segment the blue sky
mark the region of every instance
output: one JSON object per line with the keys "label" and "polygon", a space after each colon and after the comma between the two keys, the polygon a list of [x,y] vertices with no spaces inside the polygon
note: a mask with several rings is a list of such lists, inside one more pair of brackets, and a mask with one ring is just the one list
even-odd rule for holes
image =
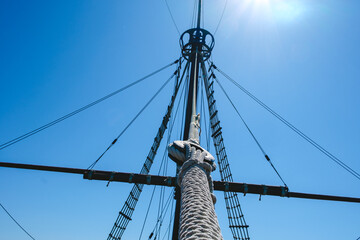
{"label": "blue sky", "polygon": [[[0,2],[0,80],[0,143],[4,142],[51,121],[138,79],[178,58],[180,53],[178,42],[179,36],[163,1],[5,1]],[[359,1],[317,0],[229,0],[222,22],[215,36],[216,42],[212,57],[215,64],[284,117],[336,156],[359,172],[360,118],[359,102],[360,54]],[[131,188],[131,184],[111,183],[108,188],[104,182],[83,180],[81,176],[0,168],[0,201],[36,239],[105,239]],[[171,68],[138,85],[84,112],[15,145],[0,151],[0,161],[82,168],[87,168],[102,152],[170,75],[175,69]],[[292,191],[360,197],[360,182],[284,126],[276,119],[217,74],[236,105]],[[248,195],[239,197],[252,239],[357,239],[360,235],[360,204],[297,199],[288,199],[265,196],[259,201],[259,196]],[[277,185],[281,183],[264,158],[217,85],[216,96],[226,146],[235,181],[260,184]],[[97,169],[131,172],[139,172],[149,150],[170,99],[173,85],[169,84],[135,123],[97,165]],[[153,187],[146,186],[124,239],[137,239]],[[167,0],[181,33],[190,27],[194,2]],[[225,1],[213,0],[204,2],[204,27],[213,33],[216,28]],[[29,238],[0,210],[0,239],[14,240]],[[225,240],[231,238],[221,191],[217,192],[218,200],[216,209]],[[146,240],[155,224],[159,199],[157,195],[143,236]],[[151,173],[157,175],[165,145],[163,141]],[[171,140],[179,139],[181,123],[178,116]],[[167,175],[174,175],[175,165],[170,160]],[[169,215],[161,232],[166,232]],[[218,172],[213,172],[214,179],[220,179]]]}

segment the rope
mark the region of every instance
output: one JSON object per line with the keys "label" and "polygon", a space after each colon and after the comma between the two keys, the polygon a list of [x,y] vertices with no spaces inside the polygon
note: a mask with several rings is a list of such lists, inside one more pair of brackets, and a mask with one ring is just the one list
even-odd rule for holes
{"label": "rope", "polygon": [[228,1],[229,0],[226,0],[225,3],[222,13],[216,28],[214,32],[214,36],[215,36],[217,32],[219,27],[224,15],[226,7],[227,7]]}
{"label": "rope", "polygon": [[24,231],[31,239],[35,240],[35,238],[28,233],[15,219],[5,208],[0,202],[0,205],[10,218]]}
{"label": "rope", "polygon": [[[184,84],[181,91],[177,107],[176,108],[176,109],[172,123],[170,126],[168,133],[169,133],[166,146],[169,144],[173,129],[174,125],[176,119],[180,104],[184,91],[186,84]],[[143,232],[147,219],[148,215],[152,202],[154,193],[157,186],[154,186],[152,194],[145,218],[143,224],[141,232],[139,238],[139,240],[141,239]],[[166,147],[164,152],[158,173],[158,175],[159,175],[163,165],[164,160],[166,156],[167,151],[167,147]],[[179,86],[181,84],[180,82]]]}
{"label": "rope", "polygon": [[201,5],[201,10],[202,14],[201,12],[202,18],[202,27],[203,29],[205,24],[204,17],[204,2],[206,1],[202,1],[201,3],[202,7]]}
{"label": "rope", "polygon": [[154,238],[155,240],[157,236],[159,232],[158,233],[159,229],[158,226],[162,224],[163,219],[170,205],[170,200],[171,198],[174,194],[174,189],[173,189],[170,194],[166,202],[164,207],[163,207],[155,225],[152,232],[150,233],[149,238],[150,239],[154,236],[156,237]]}
{"label": "rope", "polygon": [[200,89],[200,110],[199,112],[200,116],[199,131],[199,141],[201,144],[202,140],[201,142],[202,136],[202,130],[203,130],[201,126],[203,125],[201,125],[201,121],[203,118],[202,114],[203,112],[203,104],[202,100],[203,96],[202,88],[203,81],[202,81],[200,76],[199,75],[200,87],[199,85]]}
{"label": "rope", "polygon": [[[158,218],[160,218],[161,210],[162,208],[163,210],[164,204],[164,197],[165,191],[164,186],[161,186],[160,189],[160,197],[158,207]],[[162,220],[161,222],[158,226],[157,234],[156,237],[157,235],[160,239],[161,230],[162,226]]]}
{"label": "rope", "polygon": [[[214,145],[215,150],[218,161],[219,170],[222,181],[232,182],[233,179],[225,147],[224,141],[221,130],[221,124],[218,115],[218,111],[216,107],[216,101],[214,97],[214,84],[207,75],[204,61],[201,64],[203,79],[206,79],[205,83],[205,87],[207,98],[210,119],[210,123]],[[248,226],[241,208],[240,202],[236,193],[232,192],[226,192],[225,190],[224,195],[225,201],[229,224],[234,240],[235,239],[249,240]]]}
{"label": "rope", "polygon": [[[175,120],[177,115],[182,96],[185,88],[185,83],[180,94],[179,100],[176,111],[175,112],[174,119],[172,125],[170,126],[169,133],[166,146],[169,144]],[[152,202],[155,190],[157,186],[154,186],[148,207],[144,220],[140,234],[139,239],[140,240],[142,236],[143,232],[147,219],[148,215]],[[164,160],[166,156],[167,150],[167,146],[164,151],[164,152],[158,173],[158,176],[162,168]]]}
{"label": "rope", "polygon": [[194,1],[193,15],[192,18],[190,28],[194,28],[195,27],[196,15],[197,3],[196,5],[197,1],[195,0]]}
{"label": "rope", "polygon": [[297,128],[269,107],[252,94],[242,86],[214,65],[211,66],[218,71],[226,78],[231,82],[237,87],[250,97],[261,106],[273,115],[282,122],[288,127],[308,142],[333,161],[340,166],[359,180],[360,180],[360,174],[353,169],[342,161],[336,157],[309,137],[304,133]]}
{"label": "rope", "polygon": [[147,209],[143,224],[141,230],[139,238],[139,240],[141,239],[143,232],[147,219],[150,208],[153,200],[153,195],[154,197],[155,190],[157,186],[154,186],[153,189],[149,204]]}
{"label": "rope", "polygon": [[[179,138],[181,139],[184,134],[183,132],[184,130],[185,114],[186,106],[185,108],[186,104],[186,100],[188,96],[188,90],[190,89],[186,88],[184,99],[182,113],[181,128],[180,127],[181,131]],[[188,69],[185,81],[185,85],[188,86],[189,84],[189,71]]]}
{"label": "rope", "polygon": [[[180,95],[176,109],[175,114],[169,129],[168,134],[167,145],[169,144],[173,130],[176,118],[178,114],[182,97],[185,91],[185,86],[189,84],[187,84],[188,76],[187,77],[181,91]],[[146,216],[144,220],[142,228],[139,239],[141,239],[144,227],[146,223],[148,215],[149,210],[151,206],[151,202],[150,202],[148,208]],[[154,236],[154,231],[156,233],[155,238],[160,238],[160,229],[162,225],[160,224],[158,229],[154,230],[151,234],[150,233],[150,238]],[[167,149],[166,147],[164,153],[163,157],[158,174],[159,174],[161,170],[164,163],[165,158],[167,159],[169,158],[166,158]],[[166,234],[169,230],[170,228],[171,222],[170,220],[169,226],[166,231],[163,238],[165,238]],[[184,70],[184,75],[189,69],[188,64],[187,64]],[[167,166],[165,166],[163,172],[167,171]],[[152,195],[153,195],[156,187],[154,187]],[[161,214],[160,215],[158,211],[158,219]],[[150,201],[153,201],[152,200],[153,196],[152,196]],[[159,206],[162,205],[160,201]],[[162,193],[164,193],[163,190]],[[160,206],[159,209],[161,209]],[[179,85],[180,86],[181,82]],[[186,98],[185,96],[184,99]]]}
{"label": "rope", "polygon": [[224,93],[234,109],[237,113],[241,120],[256,143],[257,145],[264,155],[265,158],[269,163],[280,179],[287,188],[287,185],[271,161],[269,157],[266,153],[261,145],[253,133],[244,119],[241,115],[236,107],[225,90],[222,85],[215,76],[213,73],[212,75],[220,87],[223,92]]}
{"label": "rope", "polygon": [[[214,204],[216,200],[215,196],[212,193],[213,187],[210,172],[215,170],[214,158],[205,150],[199,150],[185,142],[184,144],[186,149],[185,160],[175,160],[173,161],[180,162],[184,161],[179,172],[177,182],[181,189],[181,207],[180,214],[179,237],[180,240],[196,239],[222,239],[221,232],[215,211]],[[174,146],[170,147],[174,149]]]}
{"label": "rope", "polygon": [[178,27],[174,19],[173,15],[169,6],[167,0],[164,0],[166,4],[168,11],[171,17],[173,23],[180,37],[180,35],[181,35]]}
{"label": "rope", "polygon": [[[210,151],[210,145],[211,147],[210,142],[211,137],[210,134],[211,136],[210,131],[210,121],[208,125],[207,124],[207,120],[205,119],[208,119],[204,116],[206,116],[205,111],[205,107],[203,110],[204,118],[204,122],[206,130],[207,142],[207,150]],[[205,97],[204,95],[202,100],[204,105],[205,105]]]}
{"label": "rope", "polygon": [[167,68],[179,62],[179,60],[177,60],[173,62],[147,75],[137,80],[132,83],[113,92],[109,94],[78,109],[55,120],[51,122],[33,130],[27,133],[13,139],[0,145],[0,150],[4,149],[12,145],[29,137],[54,125],[60,122],[81,112],[107,99],[135,85]]}
{"label": "rope", "polygon": [[[117,218],[111,230],[107,239],[110,240],[117,240],[121,238],[127,226],[132,219],[130,218],[135,210],[136,205],[142,192],[143,184],[134,184],[134,185]],[[172,96],[166,112],[164,116],[153,144],[142,168],[139,174],[148,174],[154,161],[156,154],[164,135],[166,129],[168,129],[169,121],[172,115],[172,111],[178,92],[180,85],[183,80],[184,72],[181,77],[180,82],[177,77],[177,79],[173,95]],[[185,69],[190,65],[187,62]],[[180,65],[178,69],[180,71]],[[162,160],[161,167],[163,163]]]}
{"label": "rope", "polygon": [[[150,200],[146,214],[144,220],[142,227],[141,234],[140,232],[139,240],[141,239],[143,232],[148,216],[149,211],[152,203],[154,194],[157,187],[158,186],[154,186]],[[164,152],[160,166],[158,173],[159,176],[161,170],[166,156],[167,150],[167,148],[165,148]],[[167,146],[168,145],[169,139],[167,142]],[[168,130],[171,131],[171,130],[172,129]]]}
{"label": "rope", "polygon": [[132,124],[141,114],[149,105],[161,91],[170,81],[177,73],[177,71],[175,71],[172,75],[159,89],[144,106],[135,116],[121,132],[113,141],[107,148],[98,158],[98,159],[93,162],[87,169],[93,169],[93,168],[104,155],[117,141],[125,132]]}
{"label": "rope", "polygon": [[165,239],[166,235],[167,232],[167,239],[171,240],[170,239],[170,231],[173,221],[174,217],[173,216],[174,212],[173,208],[174,210],[174,202],[176,201],[172,201],[171,209],[170,211],[169,224],[167,229],[162,240]]}
{"label": "rope", "polygon": [[[168,132],[168,136],[166,146],[167,146],[169,145],[173,130],[173,129],[178,112],[181,100],[182,97],[185,89],[186,84],[184,84],[181,91],[179,99],[172,122],[170,124],[170,128]],[[169,159],[168,155],[167,157],[167,152],[168,148],[166,147],[164,153],[163,157],[158,174],[159,175],[161,171],[162,166],[164,163],[164,169],[163,167],[162,175],[167,175],[167,170]],[[160,197],[158,209],[158,218],[160,218],[161,214],[160,210],[164,208],[165,187],[161,185]],[[160,236],[162,224],[163,219],[160,224],[158,226],[157,232],[155,236],[155,238],[161,238],[161,234]],[[189,65],[188,64],[185,68],[185,72],[187,70]],[[166,235],[167,230],[168,232],[169,227],[168,227],[166,232],[165,233],[163,239]],[[181,82],[179,85],[180,86]]]}
{"label": "rope", "polygon": [[200,117],[203,119],[205,128],[206,146],[206,150],[209,151],[210,145],[210,124],[208,129],[208,127],[205,114],[205,108],[204,95],[206,95],[202,92],[204,91],[203,86],[203,81],[201,81],[201,87],[200,85],[201,97],[200,95],[201,102],[201,106],[200,113],[203,114],[203,117]]}

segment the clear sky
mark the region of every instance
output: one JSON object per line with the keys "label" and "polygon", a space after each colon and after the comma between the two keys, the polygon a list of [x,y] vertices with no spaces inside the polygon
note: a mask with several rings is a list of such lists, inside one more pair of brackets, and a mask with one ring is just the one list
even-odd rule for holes
{"label": "clear sky", "polygon": [[[53,120],[136,80],[178,58],[180,54],[178,34],[163,0],[153,1],[69,1],[36,1],[2,0],[0,4],[0,144]],[[222,22],[215,36],[216,42],[212,58],[215,64],[284,117],[336,156],[359,172],[360,120],[360,29],[359,0],[229,0]],[[93,240],[106,238],[132,186],[125,183],[112,183],[106,188],[106,182],[87,181],[76,175],[0,168],[0,201],[37,240],[86,239]],[[98,157],[175,69],[173,67],[114,97],[53,127],[12,146],[0,151],[0,161],[33,164],[86,168]],[[292,191],[301,192],[360,197],[360,182],[307,143],[219,75],[220,80]],[[239,196],[252,239],[329,239],[357,239],[360,235],[360,204],[284,198],[263,196],[261,202],[256,195]],[[226,146],[235,182],[281,185],[280,181],[267,163],[219,88],[214,86]],[[173,84],[169,84],[149,107],[94,168],[113,171],[139,172],[151,145],[171,97]],[[138,239],[153,187],[146,186],[123,239]],[[168,1],[180,33],[191,27],[194,1]],[[213,33],[219,21],[225,0],[204,0],[204,27]],[[9,240],[31,239],[0,209],[0,239]],[[225,239],[231,239],[221,192],[216,192],[218,199],[216,209]],[[159,201],[157,189],[142,239],[147,239],[155,224]],[[166,144],[163,140],[151,173],[157,175]],[[178,116],[171,140],[179,139],[181,123]],[[162,239],[168,226],[171,211],[169,209],[162,231]],[[174,175],[175,164],[169,160],[167,175]],[[218,172],[213,172],[214,179],[220,180]]]}

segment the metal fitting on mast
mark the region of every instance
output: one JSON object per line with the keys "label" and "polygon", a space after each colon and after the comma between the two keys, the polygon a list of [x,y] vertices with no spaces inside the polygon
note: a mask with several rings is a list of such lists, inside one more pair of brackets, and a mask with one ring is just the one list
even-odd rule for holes
{"label": "metal fitting on mast", "polygon": [[214,46],[215,42],[213,35],[211,33],[204,29],[198,28],[193,28],[186,31],[181,35],[180,40],[180,45],[182,52],[183,57],[187,60],[190,60],[194,54],[196,50],[202,57],[205,62],[211,55],[212,50]]}

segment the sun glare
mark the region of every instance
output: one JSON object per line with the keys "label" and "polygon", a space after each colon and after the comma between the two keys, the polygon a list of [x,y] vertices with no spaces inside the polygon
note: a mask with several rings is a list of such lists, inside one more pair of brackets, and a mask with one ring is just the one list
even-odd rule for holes
{"label": "sun glare", "polygon": [[239,17],[244,14],[250,14],[250,17],[254,20],[268,20],[285,23],[300,19],[305,11],[305,5],[299,0],[241,0],[243,1],[235,0],[231,0],[230,5],[232,9],[231,11]]}
{"label": "sun glare", "polygon": [[297,1],[286,1],[282,0],[284,1],[277,1],[272,8],[273,16],[280,20],[286,21],[290,21],[295,20],[300,18],[304,11],[304,6],[300,3]]}

